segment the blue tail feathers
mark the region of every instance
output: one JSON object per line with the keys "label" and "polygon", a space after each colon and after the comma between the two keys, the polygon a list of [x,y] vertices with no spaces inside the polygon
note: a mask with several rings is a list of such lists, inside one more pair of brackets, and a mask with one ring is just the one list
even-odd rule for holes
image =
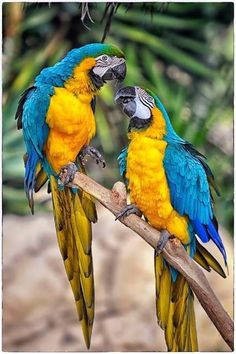
{"label": "blue tail feathers", "polygon": [[205,243],[209,241],[211,239],[215,244],[218,248],[222,255],[224,259],[225,264],[227,267],[227,257],[225,249],[221,238],[218,232],[217,227],[213,221],[211,219],[207,225],[203,224],[197,219],[191,221],[192,224],[195,232],[201,240],[201,241]]}

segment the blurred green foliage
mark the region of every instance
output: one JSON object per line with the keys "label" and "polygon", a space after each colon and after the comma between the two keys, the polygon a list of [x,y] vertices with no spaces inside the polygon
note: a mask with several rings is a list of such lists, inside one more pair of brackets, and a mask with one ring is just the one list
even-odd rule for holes
{"label": "blurred green foliage", "polygon": [[[221,198],[216,198],[216,211],[220,222],[232,233],[233,227],[233,72],[233,3],[170,3],[160,11],[154,10],[152,15],[143,9],[142,4],[136,2],[129,8],[122,3],[112,18],[110,30],[105,41],[119,45],[127,56],[128,73],[124,84],[136,84],[148,87],[155,91],[166,106],[176,130],[180,135],[194,144],[207,157],[221,192]],[[57,61],[70,49],[87,43],[101,40],[105,24],[101,22],[105,3],[89,3],[89,9],[93,24],[86,15],[85,22],[90,29],[86,28],[81,21],[81,3],[3,3],[4,39],[3,72],[3,204],[5,213],[11,212],[21,214],[29,212],[23,189],[23,179],[24,169],[22,157],[24,153],[24,146],[21,131],[17,131],[14,116],[20,95],[33,82],[35,77],[43,67],[52,65]],[[127,121],[114,104],[113,97],[117,86],[109,84],[102,89],[98,102],[96,114],[97,124],[97,135],[92,144],[105,153],[107,168],[103,170],[89,164],[90,174],[101,183],[109,187],[119,178],[118,167],[116,159],[120,150],[126,143]],[[45,209],[45,202],[49,197],[44,190],[38,198],[36,210]]]}

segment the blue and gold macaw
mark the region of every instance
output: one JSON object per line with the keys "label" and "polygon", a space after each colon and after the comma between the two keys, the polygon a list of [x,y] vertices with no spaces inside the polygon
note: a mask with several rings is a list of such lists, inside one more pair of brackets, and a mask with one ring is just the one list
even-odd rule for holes
{"label": "blue and gold macaw", "polygon": [[89,349],[94,316],[94,287],[92,253],[91,247],[92,237],[91,222],[96,222],[97,218],[94,202],[90,196],[83,192],[63,186],[61,181],[58,177],[60,172],[66,184],[72,180],[77,169],[76,162],[80,165],[80,170],[84,172],[85,157],[87,154],[95,158],[97,163],[105,165],[105,161],[97,150],[88,144],[95,134],[96,128],[94,116],[96,96],[106,81],[115,79],[123,80],[126,73],[126,67],[124,55],[117,47],[106,44],[94,43],[72,50],[60,61],[53,66],[43,69],[36,78],[34,85],[24,92],[21,99],[16,113],[17,125],[18,129],[23,129],[23,135],[27,152],[24,158],[25,164],[25,174],[24,185],[30,208],[34,213],[33,191],[37,192],[49,180],[49,188],[52,193],[54,216],[57,236],[67,275],[73,291],[79,319],[81,323],[86,344]]}
{"label": "blue and gold macaw", "polygon": [[197,335],[193,302],[194,298],[193,293],[184,277],[169,265],[160,254],[170,235],[174,235],[184,246],[192,258],[208,271],[212,268],[223,277],[226,277],[223,269],[213,256],[198,242],[195,235],[204,243],[212,239],[222,254],[226,265],[227,263],[225,248],[218,232],[218,226],[213,209],[213,202],[210,187],[218,194],[213,175],[202,154],[197,151],[191,144],[177,135],[172,126],[168,115],[159,98],[152,92],[136,86],[121,88],[116,95],[116,100],[124,112],[130,119],[128,131],[129,144],[121,153],[119,157],[120,171],[124,177],[129,191],[131,203],[119,214],[118,218],[134,213],[141,215],[154,227],[161,232],[161,238],[155,253],[156,309],[158,323],[165,332],[166,343],[169,351],[198,351]]}

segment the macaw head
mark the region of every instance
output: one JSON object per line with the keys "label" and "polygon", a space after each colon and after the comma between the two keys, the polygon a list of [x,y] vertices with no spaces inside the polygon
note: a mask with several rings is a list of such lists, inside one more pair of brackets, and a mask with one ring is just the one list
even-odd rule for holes
{"label": "macaw head", "polygon": [[120,80],[124,80],[126,73],[126,66],[124,54],[120,49],[115,46],[109,44],[95,43],[88,44],[79,48],[75,48],[68,52],[66,56],[52,67],[43,69],[40,74],[36,79],[39,83],[39,81],[52,84],[56,86],[63,86],[64,82],[73,77],[76,78],[83,73],[89,76],[96,89],[101,87],[106,81],[115,79]]}
{"label": "macaw head", "polygon": [[147,136],[155,137],[160,139],[166,137],[177,136],[173,129],[168,115],[163,105],[157,96],[153,92],[148,89],[144,89],[140,87],[136,86],[128,86],[118,90],[115,96],[115,100],[130,120],[129,127],[129,132],[135,131]]}
{"label": "macaw head", "polygon": [[152,112],[155,106],[155,101],[152,95],[143,89],[137,86],[130,86],[119,89],[116,94],[115,100],[120,106],[123,111],[130,119],[130,127],[134,129],[140,129],[147,128],[151,125],[152,119]]}
{"label": "macaw head", "polygon": [[[126,65],[123,52],[117,47],[107,44],[96,43],[98,44],[90,44],[83,47],[84,52],[86,53],[86,57],[91,59],[91,64],[89,74],[93,82],[96,83],[97,80],[100,81],[102,80],[103,82],[116,79],[119,80],[124,80],[126,73]],[[92,62],[92,58],[93,60],[93,65]]]}

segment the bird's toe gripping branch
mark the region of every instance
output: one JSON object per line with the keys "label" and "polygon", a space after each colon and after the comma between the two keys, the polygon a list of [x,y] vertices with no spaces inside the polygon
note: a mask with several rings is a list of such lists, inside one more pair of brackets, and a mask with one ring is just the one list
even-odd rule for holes
{"label": "bird's toe gripping branch", "polygon": [[79,155],[81,162],[84,166],[86,163],[86,157],[87,155],[94,159],[95,160],[97,164],[101,163],[103,168],[107,165],[106,164],[105,160],[100,152],[95,148],[89,145],[86,145],[81,151]]}
{"label": "bird's toe gripping branch", "polygon": [[122,210],[117,216],[115,220],[119,219],[123,217],[126,217],[132,214],[134,214],[140,217],[142,216],[142,213],[135,204],[132,204],[125,206]]}
{"label": "bird's toe gripping branch", "polygon": [[62,167],[60,173],[59,172],[58,186],[62,188],[72,182],[74,178],[76,173],[78,170],[78,168],[75,163],[71,162],[68,163],[68,164]]}
{"label": "bird's toe gripping branch", "polygon": [[167,230],[162,230],[160,233],[160,238],[158,242],[157,243],[156,248],[155,252],[156,250],[156,255],[160,255],[162,252],[164,248],[169,240],[174,238],[174,236],[170,234]]}

